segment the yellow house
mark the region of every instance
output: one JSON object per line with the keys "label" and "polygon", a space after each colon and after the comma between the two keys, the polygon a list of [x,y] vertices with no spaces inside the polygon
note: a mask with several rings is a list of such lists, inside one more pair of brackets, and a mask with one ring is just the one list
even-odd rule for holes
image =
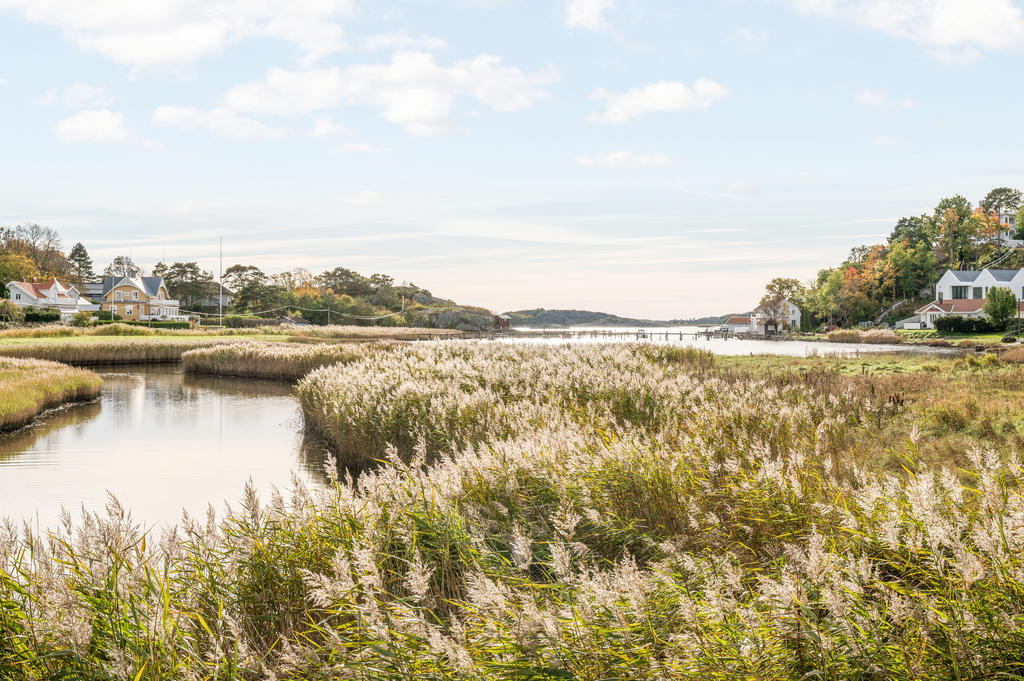
{"label": "yellow house", "polygon": [[188,319],[180,314],[180,302],[170,298],[163,277],[106,277],[103,282],[102,309],[113,312],[129,322],[134,320],[143,321],[154,320],[167,321],[179,321]]}

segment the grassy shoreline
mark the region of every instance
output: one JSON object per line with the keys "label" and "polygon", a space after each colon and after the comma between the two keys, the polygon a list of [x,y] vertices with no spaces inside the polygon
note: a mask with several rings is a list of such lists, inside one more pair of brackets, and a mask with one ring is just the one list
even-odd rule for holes
{"label": "grassy shoreline", "polygon": [[42,412],[65,404],[90,400],[98,396],[101,389],[101,379],[93,373],[52,362],[35,360],[0,358],[0,432],[8,432],[27,425]]}

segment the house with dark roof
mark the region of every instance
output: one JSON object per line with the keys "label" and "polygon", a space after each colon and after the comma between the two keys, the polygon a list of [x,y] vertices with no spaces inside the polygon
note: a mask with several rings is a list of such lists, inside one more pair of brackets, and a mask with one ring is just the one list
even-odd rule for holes
{"label": "house with dark roof", "polygon": [[170,298],[163,277],[146,277],[142,276],[130,277],[107,276],[102,281],[101,306],[103,310],[111,311],[126,320],[151,321],[186,321],[187,317],[180,314],[180,301]]}
{"label": "house with dark roof", "polygon": [[56,278],[49,281],[9,282],[7,286],[10,300],[15,304],[21,307],[53,308],[60,311],[62,321],[69,321],[74,314],[81,311],[93,311],[98,310],[99,306],[82,296],[74,286],[64,287]]}
{"label": "house with dark roof", "polygon": [[935,300],[915,311],[920,328],[933,328],[935,320],[943,316],[951,315],[967,317],[985,317],[983,307],[990,290],[997,287],[1009,289],[1018,300],[1018,317],[1024,309],[1024,269],[1014,270],[985,269],[980,271],[974,270],[947,270],[935,285]]}

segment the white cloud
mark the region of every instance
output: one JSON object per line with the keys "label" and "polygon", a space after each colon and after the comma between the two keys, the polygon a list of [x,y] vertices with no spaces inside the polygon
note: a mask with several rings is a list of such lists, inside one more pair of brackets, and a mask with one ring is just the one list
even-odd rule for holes
{"label": "white cloud", "polygon": [[442,50],[447,46],[444,40],[426,34],[412,35],[405,31],[391,33],[370,35],[364,38],[363,43],[364,48],[369,51],[386,50]]}
{"label": "white cloud", "polygon": [[174,126],[188,131],[203,129],[215,135],[242,141],[279,139],[285,136],[284,131],[266,125],[250,118],[243,117],[232,111],[220,108],[206,111],[190,107],[164,106],[157,107],[152,119],[155,124]]}
{"label": "white cloud", "polygon": [[650,168],[667,166],[671,161],[665,153],[638,154],[625,150],[614,152],[580,157],[574,160],[576,164],[584,167],[627,168]]}
{"label": "white cloud", "polygon": [[605,16],[605,12],[614,8],[618,0],[567,0],[565,11],[565,23],[570,28],[582,28],[594,31],[603,31],[611,28]]}
{"label": "white cloud", "polygon": [[58,122],[54,130],[56,137],[64,142],[90,142],[95,143],[128,142],[134,140],[124,126],[124,117],[122,113],[104,109],[99,110],[83,110],[73,116]]}
{"label": "white cloud", "polygon": [[901,138],[894,136],[882,134],[878,134],[872,140],[872,145],[879,147],[897,147],[901,146],[905,143]]}
{"label": "white cloud", "polygon": [[726,42],[735,47],[751,53],[757,52],[763,47],[767,40],[767,34],[764,30],[747,28],[740,28],[735,31],[726,37]]}
{"label": "white cloud", "polygon": [[843,21],[871,30],[914,42],[942,61],[958,63],[970,62],[981,56],[982,50],[998,51],[1024,47],[1024,12],[1010,0],[781,0],[799,13]]}
{"label": "white cloud", "polygon": [[538,99],[548,95],[542,87],[557,80],[557,72],[551,67],[530,75],[515,67],[503,66],[499,57],[483,55],[460,61],[448,67],[438,65],[433,55],[422,52],[397,52],[388,64],[356,65],[345,69],[335,68],[299,71],[272,68],[263,81],[239,85],[224,96],[225,108],[250,113],[285,115],[295,115],[335,107],[344,103],[367,104],[382,109],[382,117],[405,128],[411,135],[426,136],[457,132],[458,128],[452,120],[452,110],[459,96],[468,95],[498,111],[510,112],[528,108]]}
{"label": "white cloud", "polygon": [[117,63],[136,68],[185,66],[246,38],[271,37],[293,43],[302,54],[306,63],[344,48],[344,32],[336,20],[351,14],[355,8],[355,0],[164,0],[143,2],[133,0],[0,0],[0,9],[15,9],[29,21],[60,28],[68,39],[84,49],[98,53]]}
{"label": "white cloud", "polygon": [[726,87],[708,79],[702,78],[697,80],[692,89],[681,82],[658,82],[623,93],[614,93],[599,89],[592,94],[591,99],[605,102],[605,111],[595,112],[590,115],[591,120],[610,123],[624,123],[639,116],[655,112],[688,112],[705,110],[731,93]]}
{"label": "white cloud", "polygon": [[52,105],[59,104],[73,108],[99,108],[108,107],[113,101],[113,97],[109,94],[104,86],[94,86],[86,83],[78,82],[66,87],[62,92],[56,88],[48,89],[42,97],[37,100],[38,105]]}
{"label": "white cloud", "polygon": [[874,90],[864,89],[857,93],[856,98],[856,102],[861,106],[865,108],[870,108],[893,112],[903,110],[912,109],[917,105],[912,98],[907,97],[896,99],[890,98],[886,90]]}
{"label": "white cloud", "polygon": [[336,123],[328,116],[322,116],[317,118],[314,124],[313,137],[328,138],[340,135],[349,134],[350,131],[342,125]]}
{"label": "white cloud", "polygon": [[337,153],[345,154],[362,153],[367,154],[376,153],[381,150],[374,146],[368,143],[356,142],[352,142],[348,143],[343,143],[334,148]]}

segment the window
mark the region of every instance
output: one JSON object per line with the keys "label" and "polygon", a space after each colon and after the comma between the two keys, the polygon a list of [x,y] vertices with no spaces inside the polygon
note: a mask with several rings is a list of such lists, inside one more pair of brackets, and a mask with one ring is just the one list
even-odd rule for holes
{"label": "window", "polygon": [[16,294],[15,295],[15,299],[19,300],[21,299],[21,295],[22,294],[18,293]]}
{"label": "window", "polygon": [[138,300],[138,291],[133,291],[132,294],[132,299],[134,300]]}
{"label": "window", "polygon": [[968,296],[968,286],[952,286],[952,299],[966,299]]}
{"label": "window", "polygon": [[982,299],[984,296],[984,292],[982,287],[973,287],[973,299]]}
{"label": "window", "polygon": [[120,302],[123,298],[123,296],[122,291],[117,291],[115,294],[115,299]]}
{"label": "window", "polygon": [[133,309],[135,309],[131,306],[127,306],[125,307],[126,311],[126,315],[128,316],[132,316],[133,314]]}

